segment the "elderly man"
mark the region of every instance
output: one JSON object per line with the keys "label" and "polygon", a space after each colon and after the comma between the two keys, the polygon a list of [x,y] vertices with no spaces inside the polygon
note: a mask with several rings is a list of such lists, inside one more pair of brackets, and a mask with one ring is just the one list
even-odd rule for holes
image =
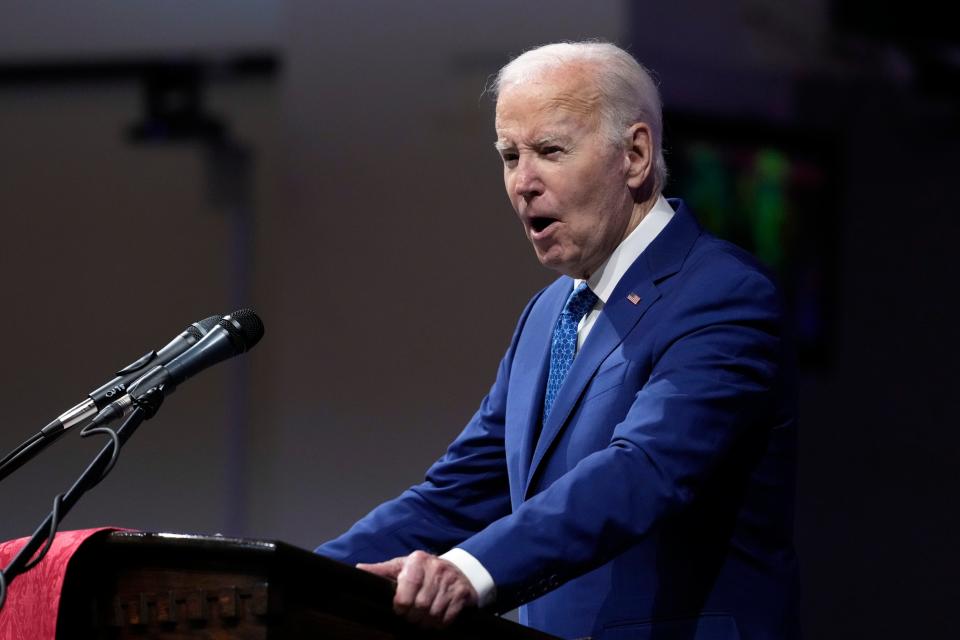
{"label": "elderly man", "polygon": [[541,263],[563,275],[535,296],[524,310],[490,391],[471,421],[421,483],[374,510],[341,537],[319,547],[317,552],[397,580],[395,610],[422,625],[447,624],[465,606],[490,606],[503,611],[522,604],[521,622],[563,637],[626,638],[784,638],[796,636],[792,519],[795,423],[790,377],[783,353],[780,309],[774,284],[746,253],[703,232],[682,202],[661,197],[666,174],[661,148],[661,116],[658,92],[648,73],[627,52],[605,43],[561,43],[528,51],[503,68],[497,78],[496,132],[507,194]]}

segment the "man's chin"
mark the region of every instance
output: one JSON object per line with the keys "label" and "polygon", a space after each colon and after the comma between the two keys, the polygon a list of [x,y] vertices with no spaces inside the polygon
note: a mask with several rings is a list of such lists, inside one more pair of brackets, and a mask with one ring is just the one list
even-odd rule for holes
{"label": "man's chin", "polygon": [[543,254],[537,252],[537,258],[541,265],[562,275],[566,275],[572,278],[580,278],[579,271],[576,265],[572,264],[562,256],[557,255],[553,255],[549,253]]}

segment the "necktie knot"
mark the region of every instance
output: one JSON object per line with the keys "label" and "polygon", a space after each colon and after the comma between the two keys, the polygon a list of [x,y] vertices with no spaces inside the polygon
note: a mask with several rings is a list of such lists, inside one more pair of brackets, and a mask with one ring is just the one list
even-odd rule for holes
{"label": "necktie knot", "polygon": [[590,289],[586,282],[582,282],[571,294],[566,303],[563,312],[573,318],[578,323],[593,307],[597,303],[598,297]]}

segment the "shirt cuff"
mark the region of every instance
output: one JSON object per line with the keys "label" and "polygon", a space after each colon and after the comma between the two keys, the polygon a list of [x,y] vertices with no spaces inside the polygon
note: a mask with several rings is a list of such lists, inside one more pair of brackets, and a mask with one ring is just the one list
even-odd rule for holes
{"label": "shirt cuff", "polygon": [[496,586],[491,575],[473,555],[460,548],[453,548],[439,557],[455,565],[466,577],[478,595],[478,607],[484,607],[494,603],[496,596]]}

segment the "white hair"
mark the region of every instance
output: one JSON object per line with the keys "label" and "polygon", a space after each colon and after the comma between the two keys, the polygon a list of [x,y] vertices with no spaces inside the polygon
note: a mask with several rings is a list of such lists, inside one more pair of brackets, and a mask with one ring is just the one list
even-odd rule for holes
{"label": "white hair", "polygon": [[572,63],[584,63],[592,65],[596,70],[594,78],[601,97],[601,128],[613,144],[624,145],[624,131],[638,121],[650,126],[653,148],[653,193],[660,193],[665,185],[667,169],[662,149],[662,107],[658,88],[649,71],[630,54],[612,43],[596,41],[548,43],[527,51],[511,61],[500,70],[493,81],[491,89],[496,98],[504,88],[535,78],[552,69]]}

